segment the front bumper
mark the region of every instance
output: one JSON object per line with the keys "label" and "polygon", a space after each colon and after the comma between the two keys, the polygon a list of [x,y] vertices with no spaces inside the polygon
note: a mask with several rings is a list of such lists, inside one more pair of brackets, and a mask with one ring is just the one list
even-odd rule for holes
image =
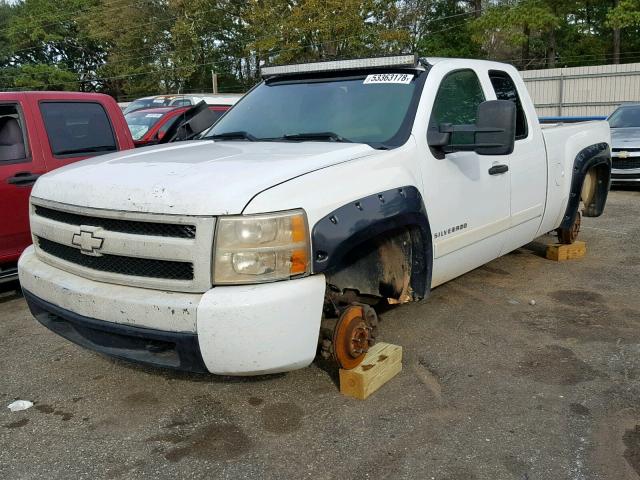
{"label": "front bumper", "polygon": [[163,367],[230,375],[252,375],[282,372],[304,367],[312,362],[316,353],[325,288],[325,276],[317,275],[301,279],[259,285],[216,287],[202,294],[176,293],[102,283],[72,274],[46,264],[36,256],[33,247],[28,247],[19,261],[19,277],[30,307],[38,320],[53,331],[82,346],[116,357]]}
{"label": "front bumper", "polygon": [[59,307],[37,297],[26,290],[22,291],[32,314],[40,323],[55,333],[83,347],[114,357],[154,366],[197,372],[207,372],[199,348],[197,335],[188,333],[169,332],[147,328],[125,325],[89,318]]}

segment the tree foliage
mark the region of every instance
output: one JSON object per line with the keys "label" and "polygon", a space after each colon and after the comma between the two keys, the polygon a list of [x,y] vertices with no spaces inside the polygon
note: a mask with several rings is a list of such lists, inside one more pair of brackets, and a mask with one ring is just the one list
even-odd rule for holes
{"label": "tree foliage", "polygon": [[0,89],[61,89],[107,92],[121,99],[156,93],[210,91],[212,73],[217,74],[221,91],[243,91],[257,82],[261,65],[400,53],[416,53],[420,55],[486,58],[508,61],[523,69],[633,61],[640,57],[640,0],[56,0],[0,0]]}

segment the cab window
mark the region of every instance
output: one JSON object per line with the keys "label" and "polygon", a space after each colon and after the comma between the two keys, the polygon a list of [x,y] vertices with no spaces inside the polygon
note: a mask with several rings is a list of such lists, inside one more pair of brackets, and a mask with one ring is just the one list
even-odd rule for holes
{"label": "cab window", "polygon": [[[456,125],[475,124],[478,106],[486,100],[479,80],[474,70],[459,70],[448,74],[441,82],[433,107],[430,124],[437,125],[448,123]],[[457,132],[452,135],[451,143],[458,144],[474,144],[474,134],[467,132]]]}
{"label": "cab window", "polygon": [[17,104],[0,104],[0,164],[5,163],[17,163],[27,161],[27,153],[25,145],[25,139],[22,120]]}
{"label": "cab window", "polygon": [[74,156],[88,156],[117,150],[115,138],[109,119],[103,107],[99,103],[87,102],[41,102],[40,107],[51,149],[52,154],[57,157]]}
{"label": "cab window", "polygon": [[516,140],[527,138],[528,132],[527,121],[523,106],[519,97],[516,86],[509,74],[505,72],[492,70],[488,73],[497,98],[499,100],[506,100],[513,101],[516,105],[516,132],[515,136]]}

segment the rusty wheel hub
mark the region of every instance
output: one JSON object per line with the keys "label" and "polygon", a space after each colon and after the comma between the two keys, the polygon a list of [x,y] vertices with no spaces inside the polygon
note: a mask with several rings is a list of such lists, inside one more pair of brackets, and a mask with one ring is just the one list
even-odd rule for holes
{"label": "rusty wheel hub", "polygon": [[582,215],[582,211],[578,211],[576,217],[574,221],[570,227],[565,229],[559,228],[557,231],[559,242],[565,244],[573,244],[577,239],[578,235],[580,231]]}
{"label": "rusty wheel hub", "polygon": [[363,360],[368,350],[375,342],[375,329],[377,322],[377,317],[373,309],[365,305],[351,305],[344,310],[337,323],[333,335],[332,343],[333,345],[333,357],[340,367],[346,369],[352,369],[359,365]]}

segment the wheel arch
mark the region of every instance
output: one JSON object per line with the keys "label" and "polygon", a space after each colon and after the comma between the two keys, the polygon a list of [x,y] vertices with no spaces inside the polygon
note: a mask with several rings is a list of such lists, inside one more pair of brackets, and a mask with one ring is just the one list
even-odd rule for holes
{"label": "wheel arch", "polygon": [[594,182],[585,203],[584,215],[590,217],[596,217],[602,214],[605,206],[611,181],[611,157],[610,148],[607,143],[598,143],[587,147],[580,151],[575,158],[573,165],[572,178],[567,206],[559,228],[570,228],[578,214],[579,207],[587,177],[593,175],[589,180]]}
{"label": "wheel arch", "polygon": [[368,246],[377,243],[389,243],[395,248],[395,252],[402,251],[405,257],[410,259],[410,284],[412,301],[426,297],[430,291],[433,259],[431,232],[426,210],[420,193],[415,186],[403,186],[369,195],[353,201],[338,208],[319,220],[312,229],[313,269],[314,273],[325,273],[330,279],[331,275],[353,266],[351,254],[359,247]]}

